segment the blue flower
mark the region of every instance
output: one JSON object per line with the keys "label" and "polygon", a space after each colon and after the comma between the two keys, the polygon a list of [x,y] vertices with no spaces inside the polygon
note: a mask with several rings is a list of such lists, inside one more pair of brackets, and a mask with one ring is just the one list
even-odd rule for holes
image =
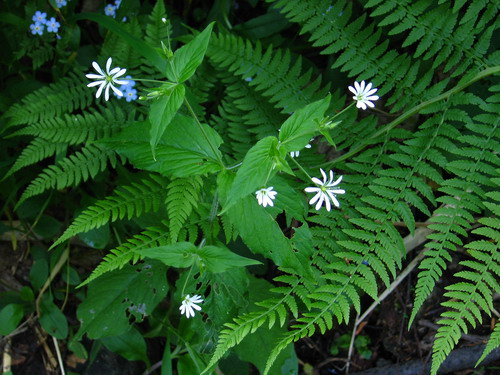
{"label": "blue flower", "polygon": [[35,34],[41,35],[43,34],[44,26],[43,24],[39,22],[35,22],[35,23],[30,25],[30,28],[33,35],[37,35]]}
{"label": "blue flower", "polygon": [[132,88],[127,88],[124,94],[124,98],[125,97],[127,102],[129,102],[137,100],[137,90]]}
{"label": "blue flower", "polygon": [[112,4],[108,4],[104,9],[105,15],[110,16],[114,18],[116,17],[116,6],[115,6]]}
{"label": "blue flower", "polygon": [[32,19],[35,23],[36,24],[38,22],[42,24],[44,24],[46,23],[46,19],[47,13],[39,11],[36,11],[32,18]]}
{"label": "blue flower", "polygon": [[56,2],[56,4],[58,8],[62,8],[62,7],[67,5],[67,1],[65,0],[55,0]]}
{"label": "blue flower", "polygon": [[60,23],[56,21],[57,20],[53,17],[46,22],[47,30],[49,32],[57,33],[58,30],[60,26]]}

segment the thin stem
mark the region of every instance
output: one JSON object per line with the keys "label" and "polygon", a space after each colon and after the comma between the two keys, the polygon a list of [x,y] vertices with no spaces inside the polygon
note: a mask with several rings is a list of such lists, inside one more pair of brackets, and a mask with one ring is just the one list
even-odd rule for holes
{"label": "thin stem", "polygon": [[351,103],[351,104],[342,110],[331,117],[331,119],[333,119],[339,116],[349,109],[354,105],[354,102]]}
{"label": "thin stem", "polygon": [[348,152],[326,164],[325,167],[330,167],[339,162],[347,159],[359,152],[369,145],[369,141],[374,139],[394,128],[410,117],[416,114],[425,108],[435,103],[448,98],[452,95],[458,93],[477,81],[489,76],[500,72],[500,66],[493,66],[495,67],[488,68],[480,72],[467,82],[460,84],[440,95],[439,95],[416,106],[407,111],[391,122],[374,133],[358,145]]}
{"label": "thin stem", "polygon": [[309,179],[309,180],[313,179],[311,177],[299,163],[293,158],[291,158],[292,160],[299,168]]}
{"label": "thin stem", "polygon": [[145,79],[131,78],[133,79],[129,79],[129,80],[145,82],[150,82],[163,84],[165,83],[169,83],[165,81],[164,81],[149,79]]}
{"label": "thin stem", "polygon": [[181,296],[184,296],[185,287],[186,287],[188,279],[189,279],[191,273],[194,266],[194,264],[190,267],[189,272],[185,280],[183,287],[181,291]]}
{"label": "thin stem", "polygon": [[221,165],[221,166],[225,168],[225,166],[221,157],[217,149],[212,143],[201,123],[195,113],[188,101],[185,97],[184,101],[189,110],[191,114],[194,118],[197,124],[206,140],[210,147],[213,153],[217,157],[218,161]]}
{"label": "thin stem", "polygon": [[235,165],[230,167],[226,167],[227,170],[230,170],[238,167],[242,165],[242,162],[240,162],[236,164]]}

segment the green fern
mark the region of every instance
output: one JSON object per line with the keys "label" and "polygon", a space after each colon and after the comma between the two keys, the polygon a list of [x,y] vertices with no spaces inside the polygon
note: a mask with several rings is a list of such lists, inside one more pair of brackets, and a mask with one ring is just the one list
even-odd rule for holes
{"label": "green fern", "polygon": [[27,166],[37,163],[42,160],[62,152],[68,147],[63,143],[58,143],[39,138],[35,138],[28,146],[26,146],[23,150],[12,166],[9,170],[5,175],[2,180],[7,178],[14,173]]}
{"label": "green fern", "polygon": [[476,364],[476,366],[480,363],[495,349],[499,347],[500,347],[500,322],[497,322],[495,325],[494,331],[493,331],[481,356]]}
{"label": "green fern", "polygon": [[6,116],[10,118],[9,125],[31,124],[45,120],[51,119],[57,116],[77,110],[86,109],[93,101],[93,94],[86,86],[86,79],[83,73],[71,73],[57,82],[41,88],[23,98],[20,103],[13,106],[6,112]]}
{"label": "green fern", "polygon": [[56,164],[48,167],[36,178],[31,182],[21,196],[17,205],[19,205],[27,199],[40,194],[51,188],[59,190],[68,187],[77,185],[82,181],[84,182],[91,178],[95,177],[98,173],[106,169],[109,161],[113,168],[116,164],[116,156],[113,150],[105,150],[93,145],[89,145],[72,155],[63,159]]}
{"label": "green fern", "polygon": [[266,97],[277,108],[281,108],[283,113],[291,113],[307,104],[324,97],[328,91],[328,85],[321,87],[321,75],[314,78],[312,69],[302,70],[302,60],[299,56],[293,63],[290,51],[286,50],[274,50],[271,46],[264,50],[259,40],[254,47],[250,41],[230,34],[212,34],[207,54],[214,65],[220,69],[227,69],[234,74],[246,79],[252,79],[249,85]]}
{"label": "green fern", "polygon": [[167,223],[165,222],[163,227],[154,227],[148,228],[139,234],[129,239],[124,243],[109,252],[103,259],[99,265],[95,268],[87,279],[78,286],[81,287],[91,282],[104,274],[121,268],[130,262],[135,263],[140,259],[140,255],[138,251],[154,247],[162,246],[168,244],[168,240],[169,234],[167,228]]}
{"label": "green fern", "polygon": [[12,134],[12,136],[29,135],[39,137],[54,142],[65,143],[69,145],[84,143],[106,137],[110,137],[117,133],[124,125],[127,121],[124,111],[118,105],[113,105],[101,109],[102,113],[94,110],[91,112],[83,112],[83,115],[78,114],[74,115],[66,114],[31,124],[23,128]]}
{"label": "green fern", "polygon": [[[468,323],[473,327],[482,322],[481,310],[490,316],[493,309],[493,294],[500,292],[500,285],[498,281],[500,276],[500,194],[497,190],[500,186],[500,178],[491,179],[495,183],[497,191],[485,194],[491,201],[483,203],[493,213],[494,217],[487,217],[477,220],[483,226],[471,232],[485,238],[471,242],[465,246],[471,259],[460,263],[466,270],[458,272],[454,275],[464,280],[446,287],[445,296],[450,299],[441,305],[451,309],[441,314],[442,319],[438,323],[440,327],[437,332],[433,350],[431,374],[437,374],[438,369],[447,356],[458,342],[462,334],[468,332]],[[494,340],[491,345],[496,345]],[[500,174],[499,169],[496,176]]]}
{"label": "green fern", "polygon": [[427,249],[424,260],[420,264],[414,304],[409,323],[411,325],[423,304],[432,291],[436,282],[441,276],[447,262],[452,261],[448,251],[454,251],[457,245],[462,246],[461,237],[468,237],[466,231],[475,221],[473,215],[482,211],[484,207],[481,201],[484,197],[484,192],[477,186],[487,186],[492,185],[488,177],[495,173],[495,168],[500,167],[500,162],[495,155],[496,150],[500,147],[500,120],[492,114],[496,109],[495,105],[479,101],[480,106],[485,112],[471,120],[464,112],[458,112],[456,118],[461,122],[465,122],[465,128],[462,134],[456,132],[452,127],[447,129],[448,135],[453,135],[462,145],[448,145],[447,150],[457,155],[458,159],[445,163],[446,170],[458,176],[442,182],[439,191],[445,194],[436,200],[442,204],[431,217],[429,226],[434,232],[427,237],[432,241],[426,244]]}
{"label": "green fern", "polygon": [[203,179],[199,176],[194,176],[189,178],[174,178],[167,187],[168,192],[166,200],[166,206],[169,218],[169,225],[170,239],[172,243],[176,242],[180,231],[186,221],[190,215],[193,208],[197,206],[197,202],[199,198],[199,193]]}
{"label": "green fern", "polygon": [[124,186],[120,187],[110,196],[98,201],[80,214],[66,230],[63,234],[51,247],[52,248],[76,235],[102,226],[110,222],[137,217],[144,213],[157,211],[160,207],[165,197],[165,190],[166,180],[162,177],[151,174],[148,179],[144,179],[139,183],[134,183],[128,186]]}

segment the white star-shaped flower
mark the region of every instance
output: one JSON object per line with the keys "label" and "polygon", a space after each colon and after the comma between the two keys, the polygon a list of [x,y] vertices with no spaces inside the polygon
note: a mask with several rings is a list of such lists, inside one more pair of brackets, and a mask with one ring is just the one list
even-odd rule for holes
{"label": "white star-shaped flower", "polygon": [[335,194],[344,194],[346,190],[340,189],[331,189],[338,185],[342,179],[341,175],[337,180],[333,181],[334,175],[332,170],[330,170],[329,175],[330,178],[327,182],[327,176],[323,169],[320,169],[321,173],[323,177],[323,181],[313,176],[312,181],[320,187],[308,187],[304,190],[309,193],[317,193],[308,203],[312,205],[317,202],[315,209],[319,211],[324,201],[327,211],[331,211],[331,206],[330,199],[336,207],[340,206]]}
{"label": "white star-shaped flower", "polygon": [[259,205],[265,207],[268,205],[272,207],[274,205],[273,201],[278,193],[274,191],[272,186],[267,188],[263,188],[255,192]]}
{"label": "white star-shaped flower", "polygon": [[362,81],[361,84],[354,82],[354,87],[350,86],[347,88],[354,94],[353,99],[357,101],[356,106],[365,110],[368,106],[372,108],[376,106],[371,102],[379,99],[379,97],[373,94],[379,89],[375,88],[372,89],[372,83],[368,83],[365,87],[365,81]]}
{"label": "white star-shaped flower", "polygon": [[191,297],[190,297],[189,293],[184,299],[179,309],[182,315],[185,314],[187,318],[193,317],[195,316],[195,312],[194,310],[200,311],[201,307],[196,304],[203,303],[203,299],[198,294]]}
{"label": "white star-shaped flower", "polygon": [[106,73],[95,61],[91,64],[99,74],[87,74],[86,77],[90,79],[94,79],[98,80],[87,85],[89,87],[99,86],[96,94],[96,98],[99,98],[104,90],[105,92],[105,100],[108,101],[109,99],[109,91],[110,87],[119,97],[123,96],[122,92],[113,85],[125,85],[129,82],[126,80],[119,80],[117,79],[126,73],[126,69],[122,69],[118,67],[111,69],[112,59],[111,57],[107,59],[106,68]]}

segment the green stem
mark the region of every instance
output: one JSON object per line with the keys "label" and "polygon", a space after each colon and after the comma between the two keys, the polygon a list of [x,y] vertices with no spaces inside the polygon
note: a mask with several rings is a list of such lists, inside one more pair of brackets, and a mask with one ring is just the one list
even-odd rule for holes
{"label": "green stem", "polygon": [[221,157],[218,152],[217,148],[213,145],[209,137],[195,113],[188,101],[185,97],[184,101],[189,110],[191,114],[194,118],[198,126],[210,147],[213,153],[217,158],[222,167],[225,168],[225,166]]}
{"label": "green stem", "polygon": [[457,93],[474,83],[486,77],[500,72],[500,66],[493,66],[495,67],[488,68],[478,73],[478,74],[468,81],[458,85],[442,94],[424,102],[412,108],[397,118],[374,133],[360,144],[341,156],[326,164],[325,167],[329,168],[334,165],[334,164],[347,159],[359,152],[369,145],[369,141],[374,139],[394,128],[410,117],[416,114],[425,108],[435,103],[448,98],[452,95]]}
{"label": "green stem", "polygon": [[293,158],[291,158],[292,160],[299,168],[309,179],[309,180],[313,179],[311,177],[299,163]]}
{"label": "green stem", "polygon": [[356,103],[353,102],[345,108],[339,112],[332,116],[330,120],[332,120],[337,117],[344,113],[346,111],[350,108]]}
{"label": "green stem", "polygon": [[[163,84],[168,82],[165,81],[156,80],[148,79],[142,79],[134,78],[130,79],[122,78],[125,80],[131,80],[139,82],[147,82],[158,83]],[[121,79],[120,77],[119,79]]]}
{"label": "green stem", "polygon": [[194,266],[194,264],[190,267],[189,272],[185,280],[183,287],[181,291],[181,296],[185,296],[184,292],[185,290],[186,284],[187,286],[187,280],[188,282],[191,273]]}

